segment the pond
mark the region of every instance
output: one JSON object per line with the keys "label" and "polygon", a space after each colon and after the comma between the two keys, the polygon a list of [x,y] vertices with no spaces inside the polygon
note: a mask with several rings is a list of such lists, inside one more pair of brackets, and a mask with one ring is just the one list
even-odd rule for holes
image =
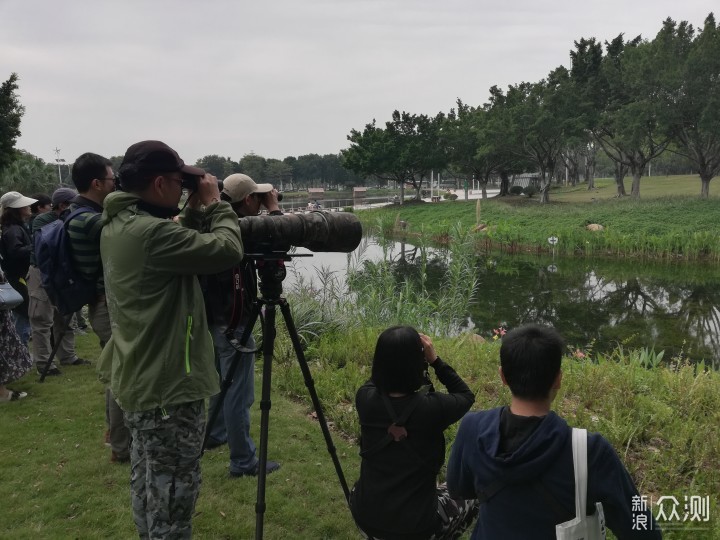
{"label": "pond", "polygon": [[[608,352],[619,345],[626,349],[646,348],[664,352],[665,361],[679,357],[695,361],[703,359],[716,369],[720,368],[720,273],[715,265],[626,260],[539,257],[503,254],[478,255],[475,267],[480,289],[469,313],[468,327],[485,338],[492,337],[492,330],[501,326],[509,329],[531,322],[553,325],[562,333],[568,344],[584,351]],[[410,276],[420,268],[420,249],[407,244],[385,243],[383,248],[371,239],[364,248],[363,259],[376,261],[385,259],[402,268],[402,276]],[[315,253],[313,257],[296,259],[291,264],[290,283],[294,272],[309,279],[317,276],[317,269],[331,270],[343,281],[349,262],[348,255],[339,253]],[[450,254],[440,249],[428,249],[427,273],[429,282],[438,288]]]}

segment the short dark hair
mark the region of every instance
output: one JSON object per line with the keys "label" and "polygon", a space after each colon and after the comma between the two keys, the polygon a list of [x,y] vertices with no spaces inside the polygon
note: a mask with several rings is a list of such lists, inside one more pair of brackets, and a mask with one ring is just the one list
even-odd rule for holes
{"label": "short dark hair", "polygon": [[372,367],[372,380],[378,389],[384,393],[394,392],[403,393],[412,393],[419,389],[424,383],[425,362],[422,342],[419,333],[413,328],[409,326],[393,326],[382,332],[378,339],[375,350]]}
{"label": "short dark hair", "polygon": [[142,191],[149,186],[156,177],[162,175],[162,173],[152,174],[140,171],[134,164],[126,165],[122,164],[119,169],[118,174],[119,182],[118,186],[122,191],[131,192],[135,192]]}
{"label": "short dark hair", "polygon": [[561,368],[561,362],[565,345],[562,337],[554,328],[535,324],[528,324],[512,330],[503,337],[500,352],[501,367],[506,381],[513,395],[519,398],[533,400],[539,400],[546,399],[549,395],[553,384]]}
{"label": "short dark hair", "polygon": [[13,208],[5,207],[0,216],[0,228],[6,228],[14,224],[22,225],[23,223],[21,212],[21,208]]}
{"label": "short dark hair", "polygon": [[33,214],[37,214],[40,206],[47,206],[52,204],[51,198],[47,194],[41,193],[32,195],[32,198],[36,199],[36,202],[30,205],[31,211]]}
{"label": "short dark hair", "polygon": [[105,178],[107,165],[112,167],[112,163],[109,159],[97,154],[88,152],[83,154],[76,159],[72,167],[72,180],[79,193],[84,193],[88,191],[93,180]]}

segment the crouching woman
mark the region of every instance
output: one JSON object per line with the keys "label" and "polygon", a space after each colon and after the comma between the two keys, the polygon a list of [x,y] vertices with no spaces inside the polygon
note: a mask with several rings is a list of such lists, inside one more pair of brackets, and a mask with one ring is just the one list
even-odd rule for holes
{"label": "crouching woman", "polygon": [[[351,511],[358,527],[366,538],[387,540],[456,538],[471,524],[477,513],[476,501],[451,499],[444,484],[437,485],[437,476],[445,460],[444,430],[463,416],[474,402],[474,395],[455,370],[437,356],[430,338],[407,326],[395,326],[386,330],[379,336],[374,354],[371,379],[356,392],[356,403],[361,429],[361,474],[351,493]],[[447,393],[435,392],[427,376],[427,366],[432,367],[439,382],[446,387]]]}

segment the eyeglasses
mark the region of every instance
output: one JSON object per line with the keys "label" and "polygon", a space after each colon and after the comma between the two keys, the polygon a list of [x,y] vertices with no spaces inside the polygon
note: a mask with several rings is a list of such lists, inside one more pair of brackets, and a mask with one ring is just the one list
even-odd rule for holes
{"label": "eyeglasses", "polygon": [[102,181],[110,180],[114,182],[115,182],[117,178],[116,176],[112,176],[114,177],[104,178],[98,179]]}

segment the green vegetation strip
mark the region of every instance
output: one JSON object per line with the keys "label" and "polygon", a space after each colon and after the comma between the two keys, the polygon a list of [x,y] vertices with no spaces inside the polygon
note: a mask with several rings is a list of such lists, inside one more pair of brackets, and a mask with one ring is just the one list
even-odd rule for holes
{"label": "green vegetation strip", "polygon": [[[447,240],[454,226],[473,233],[475,240],[480,247],[517,251],[550,251],[549,236],[558,237],[556,248],[558,254],[643,257],[694,260],[720,260],[720,201],[716,198],[701,200],[696,197],[668,195],[672,186],[681,181],[675,176],[657,182],[667,184],[666,188],[656,187],[656,196],[637,201],[627,198],[617,199],[611,196],[610,181],[597,181],[600,186],[598,192],[578,191],[579,187],[554,189],[551,204],[539,205],[537,200],[519,196],[477,200],[390,206],[359,211],[358,215],[366,228],[386,236],[424,239],[443,242]],[[587,229],[588,224],[600,224],[604,230],[592,231]]]}

